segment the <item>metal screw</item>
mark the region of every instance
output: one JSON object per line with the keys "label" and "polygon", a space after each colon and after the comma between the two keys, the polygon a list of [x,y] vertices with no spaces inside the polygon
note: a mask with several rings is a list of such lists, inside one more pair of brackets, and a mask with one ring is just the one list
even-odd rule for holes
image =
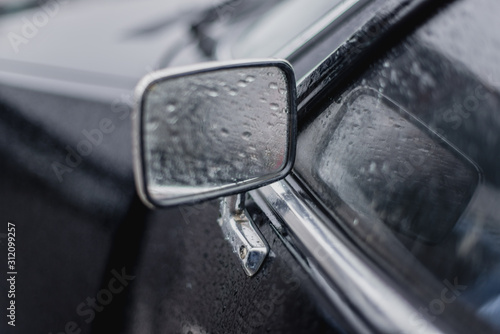
{"label": "metal screw", "polygon": [[239,255],[241,259],[244,259],[247,255],[247,248],[243,245],[242,245],[239,250]]}

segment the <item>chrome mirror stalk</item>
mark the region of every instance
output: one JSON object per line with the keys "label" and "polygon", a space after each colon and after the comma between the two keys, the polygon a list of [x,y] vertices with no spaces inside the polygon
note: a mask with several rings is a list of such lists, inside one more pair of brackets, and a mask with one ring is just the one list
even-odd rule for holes
{"label": "chrome mirror stalk", "polygon": [[260,268],[269,251],[269,247],[245,209],[245,192],[272,183],[285,177],[291,171],[295,158],[297,127],[296,86],[293,68],[287,61],[276,59],[255,59],[238,61],[208,63],[182,68],[167,69],[152,73],[144,78],[137,86],[133,128],[134,173],[138,194],[146,205],[152,208],[194,203],[225,196],[221,203],[221,216],[219,222],[225,237],[231,244],[248,276],[253,276]]}
{"label": "chrome mirror stalk", "polygon": [[255,225],[245,208],[245,193],[223,198],[221,202],[219,224],[227,241],[232,245],[233,253],[236,254],[245,272],[248,276],[252,276],[256,274],[264,261],[269,251],[269,246]]}

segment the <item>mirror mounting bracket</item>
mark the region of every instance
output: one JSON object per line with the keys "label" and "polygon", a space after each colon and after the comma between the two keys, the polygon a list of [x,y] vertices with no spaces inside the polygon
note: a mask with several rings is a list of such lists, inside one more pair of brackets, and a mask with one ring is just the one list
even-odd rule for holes
{"label": "mirror mounting bracket", "polygon": [[269,251],[269,247],[267,243],[249,215],[245,208],[245,199],[246,193],[242,193],[233,196],[222,198],[220,206],[221,217],[219,219],[219,224],[223,232],[225,239],[229,241],[245,272],[248,276],[252,276],[256,274],[264,261]]}

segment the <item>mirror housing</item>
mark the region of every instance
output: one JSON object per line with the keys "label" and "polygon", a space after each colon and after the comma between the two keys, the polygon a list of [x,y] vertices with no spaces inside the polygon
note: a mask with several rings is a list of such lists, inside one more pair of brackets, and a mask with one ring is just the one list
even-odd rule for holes
{"label": "mirror housing", "polygon": [[136,87],[136,104],[133,121],[134,174],[139,195],[149,207],[163,207],[196,202],[244,192],[284,178],[291,170],[295,156],[297,119],[296,102],[296,86],[292,66],[284,60],[257,60],[207,63],[189,67],[162,70],[146,76]]}

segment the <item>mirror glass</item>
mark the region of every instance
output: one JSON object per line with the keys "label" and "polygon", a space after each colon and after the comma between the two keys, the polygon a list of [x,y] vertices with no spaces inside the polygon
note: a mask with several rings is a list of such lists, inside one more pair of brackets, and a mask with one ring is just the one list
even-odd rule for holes
{"label": "mirror glass", "polygon": [[222,65],[218,64],[191,71],[183,71],[172,74],[168,72],[158,74],[141,87],[141,100],[139,108],[139,134],[140,146],[142,187],[149,202],[154,205],[164,206],[226,195],[257,187],[285,176],[291,167],[295,118],[294,95],[295,85],[290,65],[284,62],[272,61]]}

